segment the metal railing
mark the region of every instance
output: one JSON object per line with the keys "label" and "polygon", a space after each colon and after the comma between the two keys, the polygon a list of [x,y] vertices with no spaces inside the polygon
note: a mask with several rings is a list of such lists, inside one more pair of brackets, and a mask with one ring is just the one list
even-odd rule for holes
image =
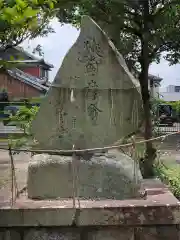
{"label": "metal railing", "polygon": [[156,127],[159,132],[168,133],[175,132],[179,132],[180,130],[180,123],[179,122],[175,122],[172,126],[164,125],[160,124],[162,125],[159,125]]}

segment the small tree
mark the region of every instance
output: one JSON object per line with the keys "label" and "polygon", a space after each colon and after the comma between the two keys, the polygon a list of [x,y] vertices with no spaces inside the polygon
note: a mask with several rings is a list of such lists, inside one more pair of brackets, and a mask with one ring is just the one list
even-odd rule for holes
{"label": "small tree", "polygon": [[10,122],[11,126],[12,124],[23,130],[24,133],[23,136],[15,140],[13,136],[12,139],[12,140],[14,139],[11,144],[12,146],[16,148],[21,147],[26,145],[31,146],[34,144],[33,141],[33,139],[31,135],[30,129],[32,121],[37,113],[39,109],[39,107],[35,106],[30,108],[22,105],[15,115],[10,117]]}

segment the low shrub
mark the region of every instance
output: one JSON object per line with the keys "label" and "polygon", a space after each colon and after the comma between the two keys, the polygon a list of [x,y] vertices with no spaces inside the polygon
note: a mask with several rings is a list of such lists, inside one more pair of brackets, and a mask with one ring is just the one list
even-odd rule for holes
{"label": "low shrub", "polygon": [[[31,124],[39,109],[40,108],[36,106],[29,108],[25,106],[22,106],[17,112],[15,115],[10,117],[10,124],[14,125],[22,129],[24,133],[23,133],[21,137],[15,139],[13,135],[11,136],[9,140],[9,144],[14,148],[19,148],[27,146],[34,144],[33,136],[31,134]],[[16,153],[18,153],[17,151]]]}
{"label": "low shrub", "polygon": [[174,195],[179,199],[180,199],[180,165],[179,165],[175,163],[169,164],[165,164],[160,162],[155,164],[154,169],[157,177],[168,186]]}
{"label": "low shrub", "polygon": [[35,106],[29,108],[25,106],[21,106],[23,107],[20,107],[18,111],[17,111],[15,115],[10,117],[10,123],[15,125],[20,128],[23,129],[24,133],[24,134],[29,135],[29,132],[32,120],[33,120],[39,109],[39,107]]}

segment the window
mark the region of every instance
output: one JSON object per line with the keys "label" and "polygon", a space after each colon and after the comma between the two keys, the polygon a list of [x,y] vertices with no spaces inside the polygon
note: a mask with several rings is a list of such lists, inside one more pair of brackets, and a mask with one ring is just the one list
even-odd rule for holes
{"label": "window", "polygon": [[180,92],[180,86],[175,86],[175,92]]}
{"label": "window", "polygon": [[49,80],[48,79],[48,70],[41,68],[40,69],[40,78],[45,79]]}

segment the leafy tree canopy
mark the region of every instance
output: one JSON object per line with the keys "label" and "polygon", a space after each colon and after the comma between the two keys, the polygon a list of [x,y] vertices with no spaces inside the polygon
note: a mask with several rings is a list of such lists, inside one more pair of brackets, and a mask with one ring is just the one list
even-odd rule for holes
{"label": "leafy tree canopy", "polygon": [[0,0],[0,47],[4,49],[10,48],[10,47],[19,45],[21,43],[26,39],[29,38],[31,39],[36,37],[39,35],[45,36],[54,30],[48,25],[49,19],[53,16],[54,12],[53,10],[54,6],[55,0]]}
{"label": "leafy tree canopy", "polygon": [[101,26],[109,35],[116,46],[126,59],[130,68],[135,66],[137,67],[141,65],[142,55],[142,44],[144,39],[148,40],[148,57],[149,63],[160,60],[160,56],[162,52],[166,52],[165,58],[173,64],[179,62],[180,56],[180,33],[179,29],[180,25],[180,7],[179,0],[78,0],[74,1],[70,0],[61,0],[63,1],[58,1],[57,6],[59,9],[57,16],[62,23],[70,23],[76,26],[79,26],[81,16],[85,14],[90,16],[101,25]]}

